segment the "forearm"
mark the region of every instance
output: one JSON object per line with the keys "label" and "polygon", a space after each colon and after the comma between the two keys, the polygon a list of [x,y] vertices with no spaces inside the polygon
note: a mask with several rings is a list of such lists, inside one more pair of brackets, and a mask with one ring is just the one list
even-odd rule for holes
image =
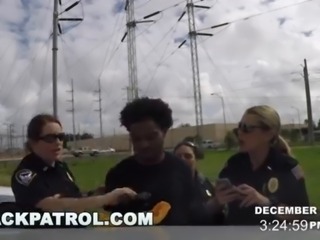
{"label": "forearm", "polygon": [[95,209],[103,207],[106,203],[105,202],[105,197],[101,196],[93,196],[95,197],[75,198],[69,198],[45,199],[40,202],[37,207],[38,207],[43,210],[48,211],[67,211],[82,212],[88,210]]}

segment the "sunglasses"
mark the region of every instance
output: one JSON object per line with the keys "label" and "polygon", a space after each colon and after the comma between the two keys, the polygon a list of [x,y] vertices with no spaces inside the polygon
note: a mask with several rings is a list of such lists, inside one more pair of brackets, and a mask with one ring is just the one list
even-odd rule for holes
{"label": "sunglasses", "polygon": [[43,136],[38,139],[41,140],[47,143],[53,143],[57,141],[57,140],[62,141],[65,139],[65,133],[61,133],[57,134],[48,134]]}
{"label": "sunglasses", "polygon": [[241,121],[238,125],[238,129],[236,130],[240,130],[244,133],[250,133],[254,131],[256,129],[260,129],[265,130],[270,129],[266,126],[260,125],[252,125],[244,123],[241,123]]}
{"label": "sunglasses", "polygon": [[182,145],[184,145],[188,146],[192,148],[196,148],[196,146],[193,142],[187,141],[182,143],[184,144]]}

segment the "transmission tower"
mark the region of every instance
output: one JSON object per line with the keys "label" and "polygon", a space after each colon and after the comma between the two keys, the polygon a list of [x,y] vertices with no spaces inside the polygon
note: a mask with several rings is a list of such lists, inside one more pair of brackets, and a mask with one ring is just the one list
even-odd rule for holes
{"label": "transmission tower", "polygon": [[75,112],[74,95],[74,82],[72,78],[71,81],[71,89],[72,90],[68,91],[71,95],[71,99],[67,101],[70,102],[71,102],[71,110],[67,110],[67,112],[71,112],[72,114],[72,119],[73,135],[73,141],[74,149],[76,149],[76,145],[77,145],[76,141],[77,141],[76,137],[76,133],[75,118]]}
{"label": "transmission tower", "polygon": [[84,19],[82,18],[60,18],[58,17],[62,15],[61,14],[69,11],[80,3],[82,1],[77,1],[66,8],[63,12],[59,13],[58,8],[59,5],[63,5],[61,0],[54,0],[53,13],[53,23],[52,44],[52,80],[53,102],[53,115],[58,118],[58,96],[57,89],[58,65],[58,60],[57,56],[58,50],[58,35],[63,33],[62,32],[61,26],[58,21],[81,21]]}
{"label": "transmission tower", "polygon": [[137,73],[136,40],[135,31],[136,25],[139,23],[154,22],[153,20],[135,21],[134,4],[134,0],[126,0],[125,6],[126,16],[126,22],[127,30],[122,39],[121,38],[121,42],[123,42],[127,36],[127,43],[128,65],[128,69],[129,85],[128,87],[129,91],[128,96],[128,100],[129,102],[139,97]]}
{"label": "transmission tower", "polygon": [[198,33],[196,29],[195,22],[194,9],[196,8],[211,9],[207,6],[203,6],[195,5],[192,0],[187,0],[187,10],[188,18],[189,32],[190,44],[191,56],[192,70],[193,78],[194,100],[195,107],[196,125],[196,130],[197,140],[201,140],[202,136],[203,116],[202,109],[201,86],[200,82],[199,65],[198,55],[197,42],[197,35],[208,36],[213,36],[213,34],[205,33]]}
{"label": "transmission tower", "polygon": [[101,81],[99,78],[98,83],[98,90],[97,90],[94,92],[98,93],[98,99],[96,100],[99,104],[99,108],[96,110],[95,111],[99,112],[100,129],[100,138],[103,138],[103,131],[102,114],[102,105],[101,88]]}

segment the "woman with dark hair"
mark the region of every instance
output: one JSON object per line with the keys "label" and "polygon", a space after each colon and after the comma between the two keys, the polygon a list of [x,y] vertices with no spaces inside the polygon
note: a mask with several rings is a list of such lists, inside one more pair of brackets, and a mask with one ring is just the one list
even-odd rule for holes
{"label": "woman with dark hair", "polygon": [[[175,155],[181,159],[190,167],[194,181],[196,192],[197,197],[204,205],[213,203],[214,191],[214,187],[210,180],[200,173],[197,168],[197,160],[202,159],[203,157],[203,153],[194,143],[186,141],[178,143],[175,147],[173,151],[174,155]],[[222,211],[216,214],[212,214],[212,217],[207,218],[209,219],[208,224],[222,224],[224,216]]]}
{"label": "woman with dark hair", "polygon": [[62,211],[74,211],[81,212],[87,210],[101,208],[105,206],[115,205],[119,203],[123,196],[127,196],[132,199],[137,194],[132,190],[128,188],[119,188],[109,193],[100,196],[90,197],[83,197],[78,187],[74,181],[74,177],[66,163],[62,161],[63,141],[65,136],[60,121],[53,116],[46,114],[39,114],[32,119],[28,125],[27,134],[28,139],[27,144],[29,152],[21,161],[13,173],[11,181],[11,186],[17,203],[23,210]]}
{"label": "woman with dark hair", "polygon": [[183,141],[176,145],[173,151],[174,154],[178,157],[185,161],[185,163],[189,166],[192,171],[192,174],[194,178],[196,186],[199,191],[199,197],[201,197],[202,201],[205,202],[209,200],[213,196],[214,192],[214,188],[209,179],[204,176],[198,171],[197,166],[197,160],[201,159],[203,154],[196,145],[195,145],[191,142]]}

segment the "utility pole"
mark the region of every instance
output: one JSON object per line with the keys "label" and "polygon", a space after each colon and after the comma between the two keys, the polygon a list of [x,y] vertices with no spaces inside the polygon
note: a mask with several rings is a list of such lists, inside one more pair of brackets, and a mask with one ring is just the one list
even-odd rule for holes
{"label": "utility pole", "polygon": [[[126,0],[125,8],[126,14],[126,22],[127,30],[122,39],[121,38],[121,42],[123,42],[127,36],[127,43],[128,65],[128,69],[129,85],[128,87],[129,91],[128,100],[129,102],[139,97],[137,73],[136,40],[135,30],[138,23],[140,23],[155,22],[152,20],[136,21],[135,19],[134,4],[134,0]],[[145,19],[155,15],[156,14],[151,14],[143,18]]]}
{"label": "utility pole", "polygon": [[13,145],[14,131],[14,126],[13,124],[9,124],[9,149],[11,150],[13,149]]}
{"label": "utility pole", "polygon": [[77,1],[65,9],[60,14],[58,11],[58,6],[62,4],[61,0],[54,0],[53,13],[53,23],[52,44],[52,77],[53,109],[53,115],[58,118],[58,86],[57,82],[58,74],[58,56],[57,58],[58,50],[58,35],[63,33],[59,22],[60,21],[81,21],[84,19],[80,18],[59,18],[59,17],[62,13],[70,11],[73,8],[78,5],[81,1]]}
{"label": "utility pole", "polygon": [[24,148],[26,140],[25,127],[25,125],[22,125],[22,147]]}
{"label": "utility pole", "polygon": [[98,83],[98,90],[94,91],[97,93],[98,93],[98,99],[96,100],[99,104],[99,108],[96,110],[95,111],[99,112],[100,129],[100,137],[102,140],[103,136],[103,131],[102,114],[102,105],[101,88],[101,81],[99,78]]}
{"label": "utility pole", "polygon": [[[126,91],[127,101],[128,102],[132,101],[131,100],[130,97],[132,92],[130,88],[131,87],[125,87],[127,88],[122,89]],[[129,140],[128,144],[129,152],[132,154],[134,154],[133,146],[131,140],[130,136],[129,135],[128,142]]]}
{"label": "utility pole", "polygon": [[226,119],[225,108],[225,104],[223,95],[222,95],[218,93],[211,93],[212,96],[218,96],[216,97],[220,98],[222,106],[223,114],[224,129],[225,133],[224,131],[225,135],[227,132],[227,124]]}
{"label": "utility pole", "polygon": [[195,108],[196,122],[196,132],[198,144],[201,146],[202,133],[203,121],[202,104],[201,89],[199,69],[198,51],[197,46],[197,35],[209,36],[213,36],[213,34],[203,33],[198,33],[196,29],[195,23],[194,8],[198,8],[211,9],[207,6],[203,6],[195,5],[192,0],[187,0],[187,5],[188,21],[189,29],[190,47],[191,53],[192,71],[193,77],[194,99]]}
{"label": "utility pole", "polygon": [[58,42],[58,22],[59,24],[58,15],[59,17],[58,8],[58,0],[54,0],[53,19],[53,26],[52,45],[52,76],[53,104],[53,115],[58,118],[58,109],[57,98],[58,100],[57,93],[57,75],[58,71],[57,66],[57,62]]}
{"label": "utility pole", "polygon": [[306,98],[307,107],[308,123],[308,141],[310,145],[313,145],[314,143],[314,128],[313,124],[312,107],[311,98],[310,94],[309,77],[308,69],[307,65],[307,61],[308,60],[304,59],[304,64],[303,71],[305,84]]}
{"label": "utility pole", "polygon": [[71,93],[71,100],[68,100],[68,102],[71,102],[71,110],[67,110],[67,112],[71,112],[72,114],[72,119],[73,135],[73,145],[75,150],[77,146],[76,139],[76,134],[75,117],[75,112],[74,95],[74,82],[72,78],[71,80],[71,89],[70,91],[66,91]]}

